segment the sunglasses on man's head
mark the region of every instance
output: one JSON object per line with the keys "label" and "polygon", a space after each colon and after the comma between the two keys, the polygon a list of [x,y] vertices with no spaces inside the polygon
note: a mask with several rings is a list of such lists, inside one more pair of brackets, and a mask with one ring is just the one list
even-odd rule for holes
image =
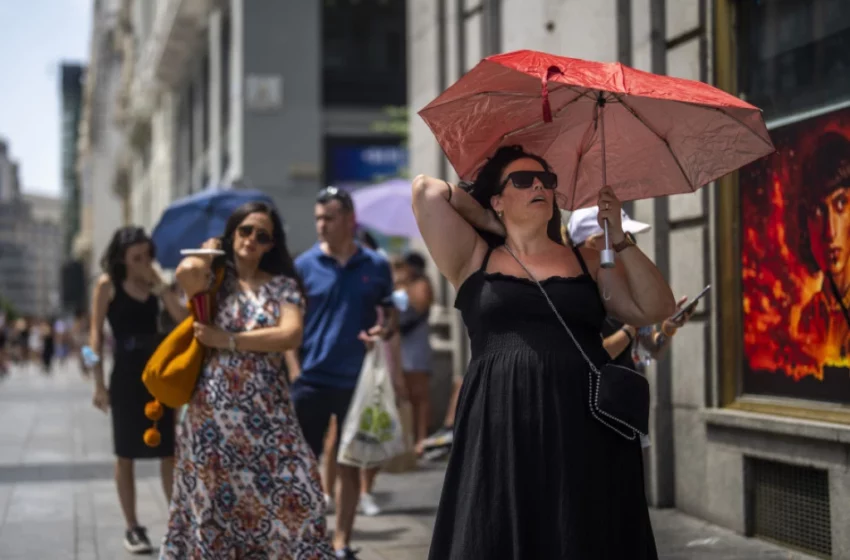
{"label": "sunglasses on man's head", "polygon": [[334,186],[330,186],[320,190],[317,196],[317,203],[322,204],[326,204],[333,200],[339,201],[343,209],[349,211],[354,209],[353,201],[350,194],[346,191]]}
{"label": "sunglasses on man's head", "polygon": [[509,174],[500,186],[502,190],[510,182],[518,189],[527,189],[533,186],[535,179],[539,180],[544,189],[553,190],[557,187],[557,175],[549,171],[514,171]]}
{"label": "sunglasses on man's head", "polygon": [[237,228],[237,232],[241,237],[246,239],[252,236],[256,231],[255,240],[259,245],[270,245],[273,241],[273,237],[266,231],[251,225],[242,225]]}

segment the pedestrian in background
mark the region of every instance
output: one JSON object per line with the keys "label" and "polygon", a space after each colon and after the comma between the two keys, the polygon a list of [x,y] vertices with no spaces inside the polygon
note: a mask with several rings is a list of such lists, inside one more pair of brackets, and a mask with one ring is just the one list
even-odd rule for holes
{"label": "pedestrian in background", "polygon": [[[164,290],[164,285],[153,267],[155,246],[142,228],[127,226],[115,232],[101,260],[102,273],[93,291],[89,344],[97,358],[92,367],[95,387],[93,405],[106,412],[111,410],[114,452],[117,457],[115,475],[119,500],[126,524],[124,546],[131,553],[148,553],[153,550],[146,531],[137,521],[134,460],[160,458],[160,473],[165,496],[170,502],[173,484],[174,426],[173,410],[167,408],[158,425],[163,441],[156,447],[148,447],[143,440],[143,434],[150,424],[144,410],[150,396],[142,381],[142,371],[160,341],[157,324],[160,296],[175,320],[182,320],[188,313],[173,296]],[[107,385],[103,374],[104,324],[107,320],[114,338],[113,368]]]}
{"label": "pedestrian in background", "polygon": [[[679,316],[673,315],[657,325],[652,325],[639,328],[608,315],[603,324],[602,334],[604,338],[603,345],[611,357],[613,362],[628,368],[636,368],[642,360],[637,359],[639,347],[652,359],[656,359],[668,346],[677,330],[687,322],[692,313],[684,313]],[[572,211],[567,224],[568,240],[577,247],[586,247],[598,252],[604,248],[604,232],[598,222],[598,206]],[[648,232],[652,227],[648,224],[634,220],[622,210],[621,219],[624,232],[633,236]],[[688,299],[686,295],[677,302],[677,311],[687,304]]]}
{"label": "pedestrian in background", "polygon": [[250,202],[238,208],[228,219],[222,238],[208,241],[205,247],[226,252],[214,266],[211,257],[186,257],[176,271],[177,282],[189,298],[211,287],[214,268],[225,266],[224,277],[216,295],[215,316],[211,324],[195,323],[195,338],[207,348],[204,365],[181,425],[175,490],[160,558],[178,560],[215,560],[256,558],[330,560],[334,556],[326,530],[325,508],[317,463],[306,442],[296,418],[282,366],[284,352],[298,347],[303,334],[304,290],[289,253],[281,221],[276,211],[264,202]]}
{"label": "pedestrian in background", "polygon": [[[307,297],[304,338],[300,354],[301,362],[293,367],[295,380],[292,384],[292,395],[303,433],[316,457],[320,455],[325,434],[332,416],[336,417],[339,434],[350,405],[368,347],[377,339],[390,337],[395,329],[395,314],[392,310],[391,297],[393,286],[389,264],[384,257],[355,241],[356,222],[353,201],[346,191],[333,187],[328,187],[319,192],[315,206],[315,219],[319,242],[296,259],[296,266],[304,281]],[[349,545],[360,494],[360,472],[356,467],[337,465],[340,486],[336,496],[336,526],[333,542],[337,557],[349,560],[357,557]],[[377,307],[386,305],[383,315],[387,320],[380,324]]]}
{"label": "pedestrian in background", "polygon": [[39,325],[39,330],[41,338],[41,352],[40,359],[44,372],[49,374],[52,370],[52,366],[56,351],[56,334],[53,325],[53,320],[49,318],[42,321]]}
{"label": "pedestrian in background", "polygon": [[71,336],[70,336],[72,351],[76,357],[81,374],[85,377],[89,376],[91,372],[90,368],[86,363],[83,356],[83,348],[88,345],[90,328],[88,314],[84,308],[79,308],[75,314],[71,327]]}
{"label": "pedestrian in background", "polygon": [[399,332],[401,339],[401,352],[403,376],[407,389],[407,395],[413,409],[413,426],[416,454],[421,455],[423,451],[423,443],[428,435],[428,429],[431,419],[430,384],[433,368],[433,352],[430,341],[431,328],[429,323],[431,307],[433,303],[433,288],[425,272],[426,263],[423,256],[415,252],[409,252],[401,258],[394,261],[394,277],[396,289],[404,290],[407,296],[408,306],[399,314]]}

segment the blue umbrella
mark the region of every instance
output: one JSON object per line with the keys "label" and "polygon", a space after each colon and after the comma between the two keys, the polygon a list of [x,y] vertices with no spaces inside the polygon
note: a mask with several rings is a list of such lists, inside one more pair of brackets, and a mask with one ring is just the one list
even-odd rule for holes
{"label": "blue umbrella", "polygon": [[153,230],[152,239],[156,246],[158,263],[165,269],[175,268],[181,259],[180,250],[187,248],[196,248],[209,238],[222,235],[227,220],[236,208],[247,202],[260,201],[274,206],[274,202],[269,195],[258,190],[246,189],[223,189],[216,188],[205,190],[174,202],[165,210],[159,222]]}

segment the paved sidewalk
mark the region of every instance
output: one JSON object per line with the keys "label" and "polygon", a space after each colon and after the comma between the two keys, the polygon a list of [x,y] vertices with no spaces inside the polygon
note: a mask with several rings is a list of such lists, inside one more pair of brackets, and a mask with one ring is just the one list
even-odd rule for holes
{"label": "paved sidewalk", "polygon": [[[90,407],[91,387],[70,364],[47,378],[34,367],[25,372],[19,368],[0,382],[0,560],[116,560],[131,558],[122,548],[124,526],[114,489],[109,418]],[[443,476],[442,466],[429,466],[411,474],[379,476],[375,491],[386,512],[375,518],[358,517],[354,536],[363,560],[421,560],[426,558]],[[669,509],[651,512],[661,557],[666,560],[740,560],[762,558],[808,558],[766,543],[741,537]],[[148,527],[153,543],[161,539],[167,513],[156,462],[140,462],[137,467],[137,487],[139,518]]]}

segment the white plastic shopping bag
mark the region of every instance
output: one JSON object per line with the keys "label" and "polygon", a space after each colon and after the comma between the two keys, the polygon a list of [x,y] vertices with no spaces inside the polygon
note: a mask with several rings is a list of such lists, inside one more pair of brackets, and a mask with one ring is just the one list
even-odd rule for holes
{"label": "white plastic shopping bag", "polygon": [[402,427],[386,358],[384,343],[379,341],[366,355],[354,395],[340,433],[340,445],[337,460],[340,464],[364,468],[378,466],[405,451]]}

